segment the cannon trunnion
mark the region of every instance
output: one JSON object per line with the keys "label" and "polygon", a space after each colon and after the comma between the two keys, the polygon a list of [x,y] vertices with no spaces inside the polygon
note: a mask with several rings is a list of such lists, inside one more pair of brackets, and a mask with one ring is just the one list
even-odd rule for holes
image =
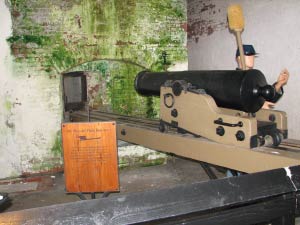
{"label": "cannon trunnion", "polygon": [[160,108],[160,129],[163,133],[171,127],[176,127],[178,131],[191,133],[197,136],[201,136],[220,143],[250,148],[254,148],[264,145],[279,145],[282,139],[287,138],[287,122],[286,113],[273,110],[260,110],[265,100],[272,100],[275,95],[275,91],[273,87],[267,84],[264,76],[259,70],[250,70],[246,71],[192,71],[156,73],[150,72],[142,72],[137,75],[135,82],[135,87],[137,92],[145,96],[160,96],[161,101]]}

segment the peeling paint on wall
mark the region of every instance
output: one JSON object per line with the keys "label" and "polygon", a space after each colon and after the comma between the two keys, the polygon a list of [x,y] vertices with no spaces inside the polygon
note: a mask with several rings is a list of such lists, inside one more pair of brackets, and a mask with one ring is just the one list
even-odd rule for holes
{"label": "peeling paint on wall", "polygon": [[187,27],[188,35],[188,39],[193,40],[197,43],[199,41],[199,37],[204,35],[208,36],[212,35],[216,31],[228,29],[228,23],[223,21],[222,16],[227,16],[223,9],[220,5],[217,6],[213,1],[209,0],[189,0],[188,3],[189,7],[188,8],[188,29]]}

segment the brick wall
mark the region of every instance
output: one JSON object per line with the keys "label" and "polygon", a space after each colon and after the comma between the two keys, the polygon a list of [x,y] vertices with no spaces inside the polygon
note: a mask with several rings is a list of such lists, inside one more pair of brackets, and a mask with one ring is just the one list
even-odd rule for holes
{"label": "brick wall", "polygon": [[[99,75],[103,70],[100,65],[107,61],[110,69],[114,70],[116,65],[121,73],[127,75],[123,82],[127,88],[139,69],[148,68],[158,71],[187,60],[186,43],[186,11],[185,0],[168,0],[164,1],[154,0],[106,0],[102,1],[92,0],[55,0],[51,1],[41,0],[8,0],[7,5],[10,10],[12,25],[11,35],[7,39],[13,58],[11,73],[7,75],[8,85],[1,84],[0,95],[7,100],[2,103],[11,107],[1,108],[0,129],[5,130],[0,137],[0,153],[12,155],[16,159],[0,165],[7,170],[1,177],[30,172],[47,170],[62,165],[60,141],[60,125],[62,113],[62,106],[60,76],[62,72],[85,69],[89,63],[97,69],[90,71]],[[108,89],[107,98],[109,103],[115,105],[117,111],[121,109],[116,97],[111,98],[117,89]],[[164,65],[161,55],[164,50],[168,55],[168,63]],[[106,70],[107,80],[112,80],[117,73],[113,74]],[[89,86],[92,93],[95,86]],[[136,103],[136,96],[131,100]],[[131,112],[125,110],[124,113],[137,113]],[[94,93],[98,97],[99,101],[99,93]],[[101,82],[101,86],[107,84]]]}

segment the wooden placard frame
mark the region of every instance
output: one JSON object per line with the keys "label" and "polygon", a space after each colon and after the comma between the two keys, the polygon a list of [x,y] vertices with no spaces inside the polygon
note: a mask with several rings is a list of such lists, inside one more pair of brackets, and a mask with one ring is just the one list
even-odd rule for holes
{"label": "wooden placard frame", "polygon": [[117,149],[116,126],[116,122],[112,121],[108,122],[91,122],[69,123],[62,123],[62,135],[64,158],[65,183],[67,192],[76,193],[114,192],[119,191],[118,159]]}

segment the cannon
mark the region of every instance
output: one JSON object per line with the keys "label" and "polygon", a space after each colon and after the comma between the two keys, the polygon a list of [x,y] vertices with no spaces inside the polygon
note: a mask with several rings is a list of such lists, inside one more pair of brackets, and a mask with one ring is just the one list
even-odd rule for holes
{"label": "cannon", "polygon": [[271,145],[276,146],[280,144],[282,139],[287,138],[287,118],[285,112],[261,109],[265,101],[273,101],[276,97],[274,86],[267,84],[265,77],[261,71],[257,70],[223,70],[217,71],[191,71],[169,72],[156,72],[142,71],[136,76],[135,83],[135,88],[138,93],[144,96],[160,96],[160,131],[165,132],[171,128],[177,128],[178,131],[190,133],[196,136],[200,136],[216,142],[249,148],[253,148],[265,145]]}

